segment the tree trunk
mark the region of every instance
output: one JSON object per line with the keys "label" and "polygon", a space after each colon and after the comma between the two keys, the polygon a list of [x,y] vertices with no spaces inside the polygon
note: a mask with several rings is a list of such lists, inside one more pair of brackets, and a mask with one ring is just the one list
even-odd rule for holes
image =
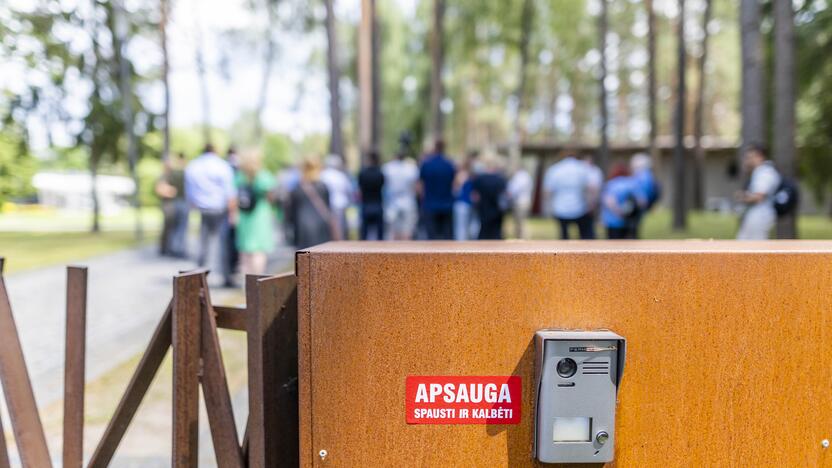
{"label": "tree trunk", "polygon": [[647,11],[648,29],[648,69],[647,73],[648,89],[648,101],[649,123],[650,126],[648,148],[655,167],[657,168],[661,165],[660,156],[656,143],[658,130],[657,115],[657,97],[656,56],[656,20],[653,5],[653,0],[645,0],[645,7]]}
{"label": "tree trunk", "polygon": [[90,151],[89,168],[91,180],[92,221],[91,232],[96,233],[100,233],[100,206],[96,188],[97,184],[98,164],[100,160],[100,153],[99,155],[95,144],[92,144]]}
{"label": "tree trunk", "polygon": [[685,23],[685,0],[678,0],[679,9],[678,34],[678,54],[677,58],[678,86],[676,107],[675,130],[676,143],[674,154],[674,181],[673,230],[684,230],[686,226],[686,214],[685,159],[684,132],[685,128],[686,70]]}
{"label": "tree trunk", "polygon": [[[588,118],[587,115],[589,110],[585,106],[573,105],[570,114],[573,126],[572,138],[574,142],[581,142],[585,140],[585,136]],[[570,86],[570,93],[573,103],[586,102],[583,100],[589,100],[590,98],[587,94],[587,89],[582,87],[583,83],[579,76],[575,73],[571,73],[569,78]],[[556,104],[557,96],[555,96],[553,103],[555,110],[554,114],[557,114]]]}
{"label": "tree trunk", "polygon": [[608,131],[609,118],[606,87],[607,69],[607,52],[608,14],[608,0],[601,0],[601,10],[598,18],[600,62],[599,85],[599,101],[601,121],[600,134],[600,144],[598,158],[598,165],[605,174],[608,167],[609,154]]}
{"label": "tree trunk", "polygon": [[694,163],[694,207],[700,210],[704,208],[705,200],[705,179],[704,174],[705,162],[705,153],[701,142],[704,132],[704,103],[706,79],[706,70],[708,51],[709,38],[708,25],[710,22],[712,10],[712,0],[706,0],[702,26],[703,28],[702,51],[699,61],[698,67],[699,71],[699,78],[694,115],[694,142],[695,146],[694,151],[695,158]]}
{"label": "tree trunk", "polygon": [[380,151],[380,143],[382,128],[382,123],[380,113],[380,107],[382,98],[381,93],[380,44],[379,16],[377,12],[377,7],[374,2],[372,20],[371,24],[372,28],[372,59],[371,63],[372,71],[372,89],[373,103],[371,111],[372,113],[372,124],[371,147]]}
{"label": "tree trunk", "polygon": [[341,126],[342,119],[340,101],[340,91],[339,87],[340,77],[340,68],[338,58],[338,43],[336,21],[333,2],[335,0],[325,0],[326,12],[326,28],[328,45],[327,54],[328,80],[329,84],[330,102],[331,135],[329,145],[329,153],[344,156],[342,127]]}
{"label": "tree trunk", "polygon": [[203,51],[202,34],[201,26],[198,13],[194,15],[196,23],[196,48],[195,53],[196,65],[201,95],[201,106],[203,115],[202,122],[204,143],[211,143],[211,121],[210,98],[207,79],[207,74],[205,64]]}
{"label": "tree trunk", "polygon": [[429,114],[430,118],[429,133],[431,139],[434,140],[443,138],[444,120],[441,108],[441,103],[444,98],[444,88],[442,80],[442,74],[444,62],[444,26],[445,0],[433,0],[433,22],[430,45],[431,47],[431,57],[432,65],[431,69],[430,96],[430,110]]}
{"label": "tree trunk", "polygon": [[[774,113],[774,159],[783,177],[794,178],[796,174],[795,147],[795,85],[794,40],[794,14],[791,0],[780,0],[773,2],[774,16],[774,36],[775,50],[774,69],[775,90]],[[797,237],[796,220],[796,213],[778,218],[777,229],[777,238],[782,239],[792,239]]]}
{"label": "tree trunk", "polygon": [[134,190],[131,198],[135,217],[135,239],[140,242],[143,238],[143,228],[141,218],[140,183],[136,168],[138,161],[138,144],[135,132],[133,104],[132,74],[131,65],[126,56],[128,32],[126,28],[127,22],[127,11],[123,8],[123,4],[119,2],[114,10],[117,15],[116,24],[121,24],[125,26],[116,28],[116,51],[119,70],[119,80],[121,96],[123,122],[127,139],[127,158],[129,171],[134,184]]}
{"label": "tree trunk", "polygon": [[375,101],[373,81],[373,49],[373,26],[375,14],[375,0],[361,0],[361,18],[359,29],[358,71],[360,104],[359,109],[359,138],[361,157],[366,158],[368,152],[374,149],[374,141],[373,134],[376,126],[373,121],[374,115]]}
{"label": "tree trunk", "polygon": [[278,0],[266,0],[265,7],[267,11],[268,23],[265,33],[264,40],[266,47],[264,58],[261,82],[255,113],[256,113],[255,138],[259,140],[263,134],[263,113],[265,109],[268,98],[268,94],[270,79],[272,71],[276,47],[273,35],[273,30],[277,28],[277,12],[276,12]]}
{"label": "tree trunk", "polygon": [[516,112],[515,112],[511,138],[510,159],[510,164],[511,170],[516,170],[520,162],[522,155],[522,132],[525,107],[525,97],[528,78],[529,46],[533,25],[534,5],[532,0],[524,0],[521,13],[520,36],[519,46],[520,60],[518,74],[518,85],[515,92]]}
{"label": "tree trunk", "polygon": [[741,24],[742,83],[741,109],[742,123],[742,146],[739,156],[740,160],[746,148],[752,143],[763,144],[765,137],[765,124],[764,71],[762,37],[760,29],[761,21],[760,5],[759,0],[741,0],[740,20]]}
{"label": "tree trunk", "polygon": [[170,128],[170,113],[171,97],[169,79],[169,60],[167,38],[167,26],[169,14],[169,0],[160,0],[160,6],[161,16],[159,26],[160,32],[162,59],[162,76],[164,92],[163,117],[164,121],[163,136],[162,160],[167,161],[170,154],[170,145],[171,141]]}

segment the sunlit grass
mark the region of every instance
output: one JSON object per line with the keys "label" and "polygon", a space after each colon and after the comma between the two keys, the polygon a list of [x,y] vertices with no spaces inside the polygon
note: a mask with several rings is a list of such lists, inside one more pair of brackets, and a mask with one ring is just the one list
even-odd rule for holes
{"label": "sunlit grass", "polygon": [[[676,231],[672,229],[671,211],[662,209],[654,211],[645,218],[641,231],[641,238],[646,239],[734,239],[739,225],[738,217],[712,212],[691,212],[688,218],[687,229],[683,231]],[[798,231],[800,239],[832,239],[832,218],[821,216],[801,216],[798,222]],[[559,231],[553,220],[544,218],[532,219],[529,226],[531,239],[559,239]],[[598,233],[599,237],[607,237],[602,228]],[[512,233],[509,221],[505,233]],[[573,236],[578,236],[576,231]]]}
{"label": "sunlit grass", "polygon": [[12,273],[18,271],[71,262],[140,245],[136,240],[132,232],[119,231],[94,234],[86,232],[0,232],[0,256],[6,257],[6,272]]}
{"label": "sunlit grass", "polygon": [[[76,261],[141,245],[134,235],[135,212],[131,210],[124,210],[114,215],[100,216],[101,233],[90,233],[91,214],[84,212],[60,211],[44,208],[35,210],[6,211],[0,214],[0,256],[6,257],[6,272],[14,272]],[[159,209],[148,208],[141,211],[141,218],[145,233],[145,241],[150,241],[158,236],[161,220],[161,213]]]}

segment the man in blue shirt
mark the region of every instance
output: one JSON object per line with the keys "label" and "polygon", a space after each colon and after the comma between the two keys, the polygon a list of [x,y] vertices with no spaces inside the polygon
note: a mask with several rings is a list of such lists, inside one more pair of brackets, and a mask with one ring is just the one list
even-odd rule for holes
{"label": "man in blue shirt", "polygon": [[631,157],[630,166],[633,182],[638,193],[639,198],[642,202],[638,207],[633,216],[632,228],[633,232],[631,233],[633,238],[638,238],[638,232],[643,217],[660,198],[660,187],[656,179],[652,169],[652,162],[650,156],[644,153],[639,153]]}
{"label": "man in blue shirt", "polygon": [[219,252],[220,270],[223,274],[226,287],[233,287],[233,281],[226,239],[230,223],[236,222],[236,202],[237,194],[234,182],[234,173],[230,164],[216,154],[212,145],[207,143],[201,155],[189,163],[185,170],[185,193],[189,204],[201,213],[200,247],[198,261],[200,267],[207,266],[212,251]]}
{"label": "man in blue shirt", "polygon": [[421,192],[423,197],[422,204],[422,215],[429,240],[453,240],[453,207],[454,201],[453,186],[456,170],[455,166],[444,154],[444,142],[437,139],[432,156],[428,156],[422,163],[420,169]]}
{"label": "man in blue shirt", "polygon": [[604,187],[601,200],[601,219],[606,228],[609,239],[635,239],[634,218],[638,211],[640,206],[644,206],[645,202],[636,179],[630,175],[628,167],[622,163],[616,163],[610,170],[609,180]]}

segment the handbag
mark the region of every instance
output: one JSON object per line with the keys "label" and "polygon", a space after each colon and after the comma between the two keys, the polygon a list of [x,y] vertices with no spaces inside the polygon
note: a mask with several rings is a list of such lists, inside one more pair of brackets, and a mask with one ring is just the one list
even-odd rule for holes
{"label": "handbag", "polygon": [[302,190],[309,199],[318,214],[329,226],[331,238],[334,241],[338,241],[342,240],[341,232],[338,228],[338,225],[331,212],[316,190],[307,182],[302,182],[300,185]]}

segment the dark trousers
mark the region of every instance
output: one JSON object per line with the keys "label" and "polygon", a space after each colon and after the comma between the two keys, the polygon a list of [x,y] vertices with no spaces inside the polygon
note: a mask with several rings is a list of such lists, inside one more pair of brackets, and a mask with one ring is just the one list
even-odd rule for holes
{"label": "dark trousers", "polygon": [[177,257],[185,257],[186,253],[186,240],[188,224],[189,207],[187,202],[183,198],[164,202],[163,206],[164,220],[164,227],[161,239],[161,254]]}
{"label": "dark trousers", "polygon": [[423,217],[429,241],[430,240],[453,240],[453,216],[451,211],[448,212],[423,212]]}
{"label": "dark trousers", "polygon": [[170,249],[171,245],[171,238],[173,234],[175,221],[175,211],[174,202],[170,200],[162,201],[163,227],[160,236],[160,240],[159,251],[160,255],[173,255]]}
{"label": "dark trousers", "polygon": [[227,227],[227,233],[225,241],[227,254],[226,257],[227,262],[226,269],[231,272],[237,271],[239,263],[239,252],[237,248],[237,244],[236,227],[229,223]]}
{"label": "dark trousers", "polygon": [[366,240],[370,239],[370,233],[373,233],[373,240],[384,240],[384,221],[383,208],[379,205],[365,205],[362,209],[361,240]]}
{"label": "dark trousers", "polygon": [[480,232],[479,230],[478,240],[499,240],[503,239],[502,227],[503,223],[503,217],[502,215],[496,218],[491,218],[487,220],[481,219]]}
{"label": "dark trousers", "polygon": [[615,227],[607,227],[607,235],[608,239],[632,239],[632,230],[628,227],[617,228]]}
{"label": "dark trousers", "polygon": [[228,215],[225,211],[202,211],[201,216],[200,243],[199,255],[196,263],[201,267],[207,267],[211,261],[212,252],[218,252],[219,258],[213,262],[220,265],[222,275],[227,282],[231,279],[231,274],[229,258],[228,239],[229,224],[227,219]]}
{"label": "dark trousers", "polygon": [[580,217],[572,219],[568,218],[556,218],[559,223],[561,236],[561,239],[567,240],[570,238],[569,231],[569,226],[575,223],[578,227],[580,238],[586,240],[595,239],[594,224],[594,220],[591,213],[588,213]]}
{"label": "dark trousers", "polygon": [[635,239],[639,239],[641,234],[639,234],[641,223],[643,218],[646,213],[646,211],[638,209],[633,216],[630,222],[630,228],[629,226],[630,234],[630,238]]}

